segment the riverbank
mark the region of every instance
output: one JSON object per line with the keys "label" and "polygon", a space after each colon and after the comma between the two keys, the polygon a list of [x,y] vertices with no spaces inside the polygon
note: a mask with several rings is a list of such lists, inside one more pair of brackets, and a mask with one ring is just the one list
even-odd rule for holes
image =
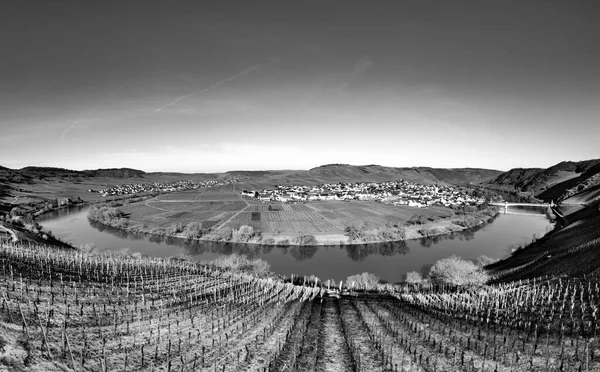
{"label": "riverbank", "polygon": [[30,228],[26,225],[21,226],[4,221],[0,221],[0,240],[10,241],[14,243],[19,242],[23,243],[23,242],[36,245],[51,246],[66,249],[74,249],[74,247],[67,243],[57,238],[49,231],[37,230],[36,232],[36,228]]}
{"label": "riverbank", "polygon": [[[497,210],[490,208],[445,218],[426,220],[405,225],[369,226],[364,227],[357,233],[351,234],[348,230],[344,232],[321,232],[310,234],[295,233],[291,232],[266,233],[255,231],[250,227],[242,226],[239,230],[217,231],[203,231],[199,223],[193,232],[185,226],[169,231],[165,229],[158,230],[150,226],[129,220],[126,215],[113,208],[107,208],[103,210],[92,207],[87,218],[96,223],[134,234],[143,234],[202,242],[241,243],[268,246],[321,246],[358,245],[416,240],[457,233],[492,221],[498,214]],[[357,221],[358,226],[364,221]]]}

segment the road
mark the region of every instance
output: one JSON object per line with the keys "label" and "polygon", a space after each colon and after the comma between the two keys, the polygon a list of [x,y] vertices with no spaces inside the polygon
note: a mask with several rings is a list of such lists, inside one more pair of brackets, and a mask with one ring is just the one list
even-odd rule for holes
{"label": "road", "polygon": [[510,207],[513,206],[522,206],[541,207],[548,207],[549,203],[517,203],[497,202],[490,202],[489,205],[505,207],[506,206]]}
{"label": "road", "polygon": [[2,225],[0,225],[0,231],[3,231],[11,235],[12,237],[13,242],[17,242],[18,240],[17,236],[16,235],[13,230],[9,229]]}

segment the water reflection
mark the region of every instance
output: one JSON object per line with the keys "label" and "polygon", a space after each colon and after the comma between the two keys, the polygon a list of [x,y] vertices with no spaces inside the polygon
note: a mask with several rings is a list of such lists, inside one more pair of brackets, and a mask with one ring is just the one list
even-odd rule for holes
{"label": "water reflection", "polygon": [[309,259],[311,259],[317,252],[318,247],[314,246],[291,246],[287,248],[287,250],[290,254],[290,255],[296,259],[296,261],[301,261]]}
{"label": "water reflection", "polygon": [[[292,246],[280,247],[280,246],[215,242],[202,242],[166,236],[131,232],[101,224],[90,220],[89,225],[100,232],[107,233],[124,240],[148,240],[153,243],[184,247],[190,256],[198,256],[208,253],[224,255],[236,254],[243,255],[249,258],[255,258],[271,254],[275,248],[285,255],[289,254],[297,261],[303,261],[312,259],[318,251],[319,246]],[[405,255],[411,251],[406,241],[345,245],[337,247],[346,251],[348,258],[355,262],[360,262],[372,255],[385,256]],[[445,240],[453,240],[457,238],[462,241],[472,240],[475,236],[475,232],[484,228],[488,224],[484,224],[450,234],[427,237],[419,239],[420,247],[429,248]]]}
{"label": "water reflection", "polygon": [[511,215],[501,215],[492,223],[455,233],[426,238],[416,241],[406,241],[361,245],[288,247],[210,242],[201,242],[170,237],[129,232],[88,221],[87,216],[88,207],[59,211],[53,215],[46,216],[40,223],[60,237],[76,246],[91,244],[97,247],[96,251],[129,249],[130,251],[157,257],[183,256],[202,261],[211,260],[220,255],[240,254],[252,258],[261,258],[269,262],[272,271],[280,274],[315,275],[323,279],[345,280],[347,276],[367,271],[391,282],[402,280],[408,271],[429,271],[429,266],[438,260],[455,254],[467,259],[475,259],[479,256],[484,255],[494,258],[506,257],[510,252],[512,247],[529,243],[533,234],[546,232],[549,225],[548,221],[538,217]]}
{"label": "water reflection", "polygon": [[143,240],[149,237],[151,242],[154,236],[150,236],[146,234],[131,232],[105,225],[95,221],[89,220],[90,226],[101,232],[110,234],[120,239],[129,240]]}
{"label": "water reflection", "polygon": [[402,255],[407,254],[410,250],[405,241],[398,241],[396,242],[389,242],[368,244],[348,245],[342,247],[347,251],[347,255],[352,261],[359,262],[363,261],[368,257],[372,255],[387,256]]}

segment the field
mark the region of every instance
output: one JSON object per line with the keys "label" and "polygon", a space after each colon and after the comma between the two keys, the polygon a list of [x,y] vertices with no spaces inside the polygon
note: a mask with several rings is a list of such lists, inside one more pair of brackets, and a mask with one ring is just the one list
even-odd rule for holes
{"label": "field", "polygon": [[0,286],[2,293],[0,312],[0,369],[51,371],[199,371],[457,371],[591,371],[600,369],[599,344],[597,338],[599,286],[598,277],[555,279],[542,278],[482,287],[476,290],[441,286],[377,285],[368,291],[359,290],[351,283],[338,290],[300,278],[293,284],[276,278],[260,277],[241,272],[224,271],[210,266],[179,260],[139,258],[123,256],[92,256],[78,252],[4,244],[0,248]]}
{"label": "field", "polygon": [[202,222],[203,227],[213,229],[208,238],[221,235],[225,231],[237,230],[245,225],[261,231],[263,237],[272,237],[276,239],[287,239],[304,234],[310,234],[318,237],[333,236],[335,244],[345,239],[344,229],[351,225],[366,225],[372,228],[380,227],[390,223],[403,224],[415,215],[422,215],[426,218],[450,217],[453,212],[446,208],[417,208],[401,206],[392,206],[370,201],[320,201],[301,204],[262,203],[253,198],[242,198],[236,190],[237,186],[228,185],[196,191],[166,194],[142,202],[126,205],[120,208],[133,224],[166,230],[178,224],[186,225],[192,222]]}

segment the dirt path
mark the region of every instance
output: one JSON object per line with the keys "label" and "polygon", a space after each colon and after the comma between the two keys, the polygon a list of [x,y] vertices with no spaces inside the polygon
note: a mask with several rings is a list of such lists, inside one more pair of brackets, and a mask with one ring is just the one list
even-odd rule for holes
{"label": "dirt path", "polygon": [[297,369],[305,371],[315,371],[319,346],[318,341],[320,334],[320,330],[323,325],[323,321],[322,312],[323,308],[322,299],[313,301],[313,306],[304,336],[297,362]]}
{"label": "dirt path", "polygon": [[363,370],[378,371],[387,371],[380,354],[376,351],[375,346],[371,340],[368,327],[364,324],[366,320],[362,318],[361,314],[352,304],[349,300],[345,299],[339,301],[342,321],[344,320],[348,338],[351,342],[356,351],[355,357],[359,357],[357,362],[359,369]]}
{"label": "dirt path", "polygon": [[12,230],[7,228],[0,224],[0,231],[3,231],[11,235],[13,242],[17,242],[18,240],[17,236],[16,235]]}
{"label": "dirt path", "polygon": [[341,320],[338,313],[336,303],[334,299],[324,298],[323,301],[321,315],[322,319],[318,337],[318,346],[317,359],[315,371],[323,372],[344,371],[352,371],[352,364],[350,358],[349,351],[346,345],[345,337],[343,333]]}
{"label": "dirt path", "polygon": [[149,207],[155,209],[163,211],[167,211],[168,210],[160,208],[150,205],[148,201],[144,201],[146,202],[144,204]]}
{"label": "dirt path", "polygon": [[240,210],[233,215],[228,219],[222,223],[217,227],[215,227],[214,226],[213,231],[216,231],[220,229],[235,218],[237,216],[241,213],[247,210],[250,206],[250,205],[247,201],[242,199],[246,204],[247,205],[244,209]]}

